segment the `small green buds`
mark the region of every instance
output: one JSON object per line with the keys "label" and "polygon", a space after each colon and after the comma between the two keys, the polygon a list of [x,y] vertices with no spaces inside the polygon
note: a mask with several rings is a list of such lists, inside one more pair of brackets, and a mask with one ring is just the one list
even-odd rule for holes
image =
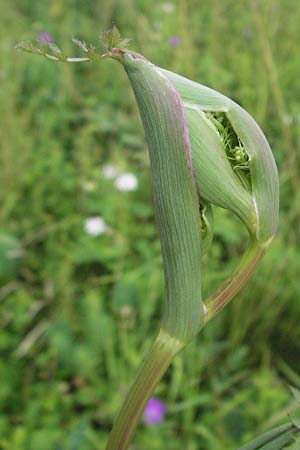
{"label": "small green buds", "polygon": [[224,143],[218,131],[202,110],[198,109],[184,107],[187,117],[192,150],[193,164],[199,187],[200,197],[213,204],[227,209],[236,215],[245,223],[249,230],[254,230],[255,226],[255,212],[250,193],[244,187],[239,181],[238,177],[232,168],[229,160],[226,156]]}

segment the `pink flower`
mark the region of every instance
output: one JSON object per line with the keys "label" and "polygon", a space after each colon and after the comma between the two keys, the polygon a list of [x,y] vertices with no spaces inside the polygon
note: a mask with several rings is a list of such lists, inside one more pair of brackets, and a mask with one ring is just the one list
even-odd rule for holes
{"label": "pink flower", "polygon": [[42,42],[43,43],[50,43],[54,40],[51,34],[45,31],[44,32],[40,32],[37,36],[38,41]]}
{"label": "pink flower", "polygon": [[165,412],[165,404],[160,400],[158,398],[152,397],[148,402],[145,408],[143,413],[144,421],[147,425],[151,425],[159,423],[163,421]]}
{"label": "pink flower", "polygon": [[169,43],[171,47],[176,47],[180,44],[180,40],[179,36],[174,35],[169,38]]}

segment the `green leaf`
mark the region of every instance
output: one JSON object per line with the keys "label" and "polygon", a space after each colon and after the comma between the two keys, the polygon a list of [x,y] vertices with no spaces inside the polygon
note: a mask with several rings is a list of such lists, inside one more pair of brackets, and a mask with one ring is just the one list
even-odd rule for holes
{"label": "green leaf", "polygon": [[72,38],[72,42],[80,48],[83,52],[87,53],[89,50],[89,48],[85,41],[83,41],[77,38]]}
{"label": "green leaf", "polygon": [[97,60],[103,56],[100,51],[97,50],[95,46],[91,44],[87,44],[86,42],[76,38],[72,38],[72,42],[80,48],[91,61]]}
{"label": "green leaf", "polygon": [[120,33],[115,24],[111,29],[107,31],[102,34],[100,39],[102,44],[107,51],[111,51],[112,48],[118,48],[123,49],[128,47],[130,41],[131,40],[126,38],[122,38]]}
{"label": "green leaf", "polygon": [[[255,439],[251,442],[245,445],[237,450],[267,450],[266,445],[272,444],[276,442],[276,440],[280,438],[284,440],[286,439],[286,433],[289,433],[289,438],[290,440],[290,435],[293,425],[289,423],[273,429],[267,432]],[[270,447],[271,450],[281,449],[283,447]],[[288,440],[282,445],[286,445],[285,444],[290,441]]]}
{"label": "green leaf", "polygon": [[279,436],[265,445],[261,447],[260,446],[260,450],[282,450],[284,445],[291,443],[293,439],[293,431],[289,430]]}
{"label": "green leaf", "polygon": [[292,423],[294,426],[295,427],[299,430],[300,430],[300,420],[299,418],[292,415],[290,415],[290,419]]}
{"label": "green leaf", "polygon": [[38,41],[34,44],[29,41],[24,41],[17,44],[15,48],[19,50],[36,54],[41,55],[49,59],[66,62],[68,58],[64,55],[60,48],[53,42],[43,43]]}
{"label": "green leaf", "polygon": [[39,46],[34,45],[31,41],[22,41],[16,45],[15,48],[18,50],[36,54],[42,54],[42,52]]}
{"label": "green leaf", "polygon": [[289,446],[284,448],[284,450],[299,450],[300,448],[300,438],[299,438],[294,441],[296,442],[291,443],[293,444]]}
{"label": "green leaf", "polygon": [[300,390],[299,390],[292,386],[289,386],[290,389],[294,397],[299,404],[300,404]]}
{"label": "green leaf", "polygon": [[20,243],[14,236],[9,234],[5,232],[0,232],[0,278],[1,280],[12,277],[15,277],[18,269],[20,265],[20,260],[23,255],[23,251]]}
{"label": "green leaf", "polygon": [[49,46],[47,50],[47,46],[45,50],[45,55],[48,49],[49,51],[50,50],[49,54],[56,57],[58,59],[62,61],[66,61],[67,59],[67,58],[63,53],[59,47],[54,43],[52,42],[50,42],[45,45]]}

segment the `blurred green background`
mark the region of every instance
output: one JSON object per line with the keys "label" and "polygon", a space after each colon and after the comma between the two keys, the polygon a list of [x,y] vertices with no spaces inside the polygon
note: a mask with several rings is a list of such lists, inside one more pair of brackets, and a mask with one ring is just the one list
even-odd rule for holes
{"label": "blurred green background", "polygon": [[[42,2],[19,0],[2,0],[0,20],[0,119],[1,135],[0,168],[0,450],[98,450],[103,448],[117,410],[158,328],[163,298],[163,277],[160,246],[155,225],[151,195],[149,163],[141,125],[131,89],[121,66],[109,60],[91,64],[66,65],[15,51],[14,46],[19,40],[34,39],[39,32],[48,31],[68,55],[79,54],[71,42],[72,35],[93,42],[115,20],[124,36],[132,38],[132,48],[142,53],[155,63],[221,91],[238,102],[252,114],[266,133],[278,163],[281,181],[281,214],[278,236],[248,287],[178,356],[155,393],[167,407],[166,419],[157,426],[140,425],[131,450],[233,450],[266,429],[285,421],[295,406],[289,392],[288,383],[300,387],[300,338],[299,315],[300,267],[299,249],[300,229],[299,149],[300,141],[300,0],[211,0],[207,2],[196,0],[159,1],[147,0],[46,0]],[[245,236],[240,224],[222,210],[217,210],[214,243],[208,259],[204,261],[204,293],[210,292],[235,265],[245,246]],[[125,173],[133,174],[137,182],[123,190],[118,177]]]}

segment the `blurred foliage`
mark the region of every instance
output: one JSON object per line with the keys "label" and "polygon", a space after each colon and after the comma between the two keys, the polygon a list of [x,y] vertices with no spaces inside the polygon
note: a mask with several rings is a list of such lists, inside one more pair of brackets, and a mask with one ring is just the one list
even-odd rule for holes
{"label": "blurred foliage", "polygon": [[[0,311],[0,450],[98,450],[103,448],[115,414],[133,377],[157,330],[163,298],[163,279],[160,249],[152,207],[148,157],[136,106],[126,76],[114,61],[77,65],[54,63],[32,55],[18,53],[12,49],[19,40],[31,39],[39,32],[48,31],[67,54],[79,54],[71,39],[73,34],[92,43],[115,20],[125,37],[133,39],[131,46],[157,64],[213,87],[238,101],[254,116],[265,132],[274,151],[281,175],[281,220],[278,236],[249,286],[176,359],[156,393],[167,405],[166,419],[161,425],[150,427],[141,424],[131,449],[208,450],[235,449],[265,430],[286,421],[287,415],[297,407],[287,388],[288,383],[300,387],[299,273],[300,205],[299,173],[300,117],[299,0],[230,0],[203,2],[196,0],[177,0],[173,2],[142,0],[58,1],[28,2],[24,0],[3,0],[0,19],[1,84],[0,97],[1,132],[0,151]],[[209,293],[236,263],[245,245],[245,236],[239,224],[223,211],[217,210],[214,242],[209,257],[204,260],[204,291]],[[125,192],[117,190],[113,180],[104,178],[101,169],[105,163],[136,174],[139,184],[137,191]],[[93,238],[84,231],[84,220],[100,215],[110,227],[105,234]]]}

